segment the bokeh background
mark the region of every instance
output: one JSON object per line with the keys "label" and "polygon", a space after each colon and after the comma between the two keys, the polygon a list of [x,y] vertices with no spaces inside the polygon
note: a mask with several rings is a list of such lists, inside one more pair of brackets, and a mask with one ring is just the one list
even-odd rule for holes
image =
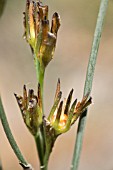
{"label": "bokeh background", "polygon": [[[59,77],[61,80],[61,85],[63,93],[63,97],[67,96],[71,88],[75,89],[73,97],[80,99],[82,98],[86,72],[88,60],[91,48],[96,21],[100,0],[72,0],[68,1],[64,0],[43,0],[43,2],[48,4],[50,9],[49,14],[51,19],[52,14],[57,11],[60,14],[62,23],[58,36],[57,46],[54,58],[48,66],[46,71],[44,92],[45,109],[47,116],[52,105],[57,81]],[[35,169],[39,170],[39,163],[33,138],[25,126],[22,119],[21,114],[13,94],[14,92],[22,95],[22,86],[27,83],[27,87],[36,89],[36,78],[33,60],[29,46],[22,37],[24,31],[23,24],[23,12],[25,8],[25,0],[7,0],[6,8],[0,22],[0,92],[2,96],[4,106],[10,126],[20,148],[28,161],[32,164]],[[101,42],[99,50],[92,91],[93,103],[89,109],[87,123],[85,131],[84,139],[79,168],[79,170],[113,170],[113,0],[110,0],[104,25]],[[64,134],[58,138],[50,158],[49,166],[49,170],[69,170],[70,168],[74,146],[77,127],[77,123],[74,125],[68,133]],[[21,169],[15,156],[6,138],[1,123],[0,126],[0,155],[4,169],[5,170],[19,170]]]}

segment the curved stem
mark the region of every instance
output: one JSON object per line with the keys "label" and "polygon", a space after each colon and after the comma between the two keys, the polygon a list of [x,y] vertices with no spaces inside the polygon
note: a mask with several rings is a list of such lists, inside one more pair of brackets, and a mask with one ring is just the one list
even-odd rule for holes
{"label": "curved stem", "polygon": [[0,97],[0,118],[5,132],[8,140],[12,148],[20,163],[22,165],[25,167],[31,168],[31,167],[27,162],[23,156],[14,138],[10,129],[7,119],[3,106],[1,98],[1,95]]}
{"label": "curved stem", "polygon": [[[106,12],[109,0],[101,0],[100,7],[98,15],[97,22],[95,30],[93,42],[91,51],[90,55],[89,62],[87,70],[85,85],[84,90],[84,95],[89,94],[91,93],[92,85],[94,74],[95,67],[96,63],[97,55],[100,42],[101,35],[102,31],[102,28]],[[86,122],[87,114],[87,109],[85,112],[80,118],[77,131],[77,135],[76,139],[74,152],[73,157],[71,169],[73,170],[77,170],[78,168],[82,146],[84,131]]]}

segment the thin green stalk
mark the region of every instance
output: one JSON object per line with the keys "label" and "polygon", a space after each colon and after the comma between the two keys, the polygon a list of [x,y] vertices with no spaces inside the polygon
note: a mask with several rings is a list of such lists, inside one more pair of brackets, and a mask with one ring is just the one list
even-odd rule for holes
{"label": "thin green stalk", "polygon": [[[35,64],[36,72],[37,81],[40,85],[41,90],[42,102],[43,102],[43,92],[44,80],[45,68],[41,66],[40,65],[39,60],[38,62],[37,55],[36,57],[34,53]],[[42,104],[43,104],[44,103],[42,103]]]}
{"label": "thin green stalk", "polygon": [[[44,124],[42,123],[40,126],[37,136],[35,136],[35,140],[37,148],[37,150],[40,162],[40,170],[47,170],[48,168],[48,163],[50,152],[50,148],[47,147],[46,142],[47,142],[46,139],[47,141],[46,137]],[[44,84],[44,80],[45,68],[44,69],[43,65],[39,65],[41,64],[38,60],[36,56],[34,54],[35,62],[36,74],[37,78],[37,82],[40,84],[41,92],[42,108],[42,112],[44,116],[44,105],[43,101],[44,93],[43,94],[44,89],[43,88]]]}
{"label": "thin green stalk", "polygon": [[[96,63],[97,55],[101,37],[103,24],[106,12],[108,5],[108,1],[110,0],[101,0],[100,7],[98,15],[97,22],[95,30],[93,42],[91,51],[88,66],[87,71],[85,84],[84,91],[84,95],[89,94],[91,93],[92,85],[94,74],[95,67]],[[74,152],[73,157],[71,168],[71,170],[78,170],[78,167],[80,159],[80,154],[82,149],[82,145],[84,132],[86,122],[87,114],[87,109],[85,112],[80,118],[78,126],[76,139]]]}
{"label": "thin green stalk", "polygon": [[20,163],[22,165],[25,167],[31,168],[31,167],[27,162],[23,156],[14,138],[10,129],[7,119],[3,106],[1,98],[1,95],[0,97],[0,118],[5,132],[8,140],[12,148]]}
{"label": "thin green stalk", "polygon": [[[35,137],[36,147],[37,145],[37,150],[40,162],[40,169],[43,170],[41,169],[45,170],[47,169],[47,165],[46,167],[44,159],[45,155],[45,131],[43,123],[40,125],[40,126],[37,136]],[[40,65],[40,62],[38,60],[36,55],[34,53],[35,65],[36,71],[37,81],[40,85],[41,92],[42,108],[42,112],[44,116],[44,110],[43,95],[44,95],[43,92],[44,88],[43,90],[44,82],[44,78],[45,68]]]}
{"label": "thin green stalk", "polygon": [[37,56],[38,55],[34,54],[34,58],[35,64],[34,62],[36,71],[37,84],[38,82],[40,84],[41,94],[42,108],[42,112],[44,115],[44,102],[43,104],[44,100],[43,102],[44,93],[43,95],[44,87],[44,82],[45,68],[41,65],[40,64],[39,59],[38,61]]}
{"label": "thin green stalk", "polygon": [[43,127],[42,126],[44,125],[41,125],[38,132],[37,136],[35,136],[35,140],[38,154],[40,162],[40,166],[44,166],[44,161],[45,147],[45,142],[43,132]]}

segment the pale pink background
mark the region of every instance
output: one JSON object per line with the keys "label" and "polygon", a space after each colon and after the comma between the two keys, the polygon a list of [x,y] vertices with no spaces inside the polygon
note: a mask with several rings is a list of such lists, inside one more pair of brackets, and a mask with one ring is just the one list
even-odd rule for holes
{"label": "pale pink background", "polygon": [[[47,68],[45,78],[45,106],[46,114],[48,114],[53,103],[53,99],[57,80],[60,76],[63,94],[63,98],[67,96],[71,88],[75,88],[74,97],[75,98],[81,99],[82,97],[85,78],[87,65],[91,47],[93,36],[99,4],[100,0],[72,0],[68,1],[64,0],[42,0],[50,5],[50,18],[53,12],[59,12],[62,22],[58,37],[57,46],[54,58]],[[25,8],[25,0],[7,0],[7,3],[5,11],[0,21],[0,92],[2,96],[3,102],[9,123],[16,140],[27,160],[32,164],[35,169],[39,170],[39,164],[33,138],[28,131],[24,124],[17,104],[13,94],[15,92],[22,95],[22,86],[26,83],[28,88],[34,88],[36,91],[36,80],[35,71],[33,63],[33,60],[29,46],[22,38],[23,32],[23,27],[22,14]],[[110,0],[105,21],[98,57],[93,85],[92,93],[93,103],[89,110],[86,129],[85,130],[84,140],[80,163],[79,170],[113,170],[113,1]],[[55,144],[55,146],[49,162],[49,170],[69,170],[70,168],[75,140],[75,136],[77,128],[77,122],[68,133],[60,136]],[[7,140],[2,127],[0,123],[0,154],[4,170],[21,170],[18,161],[11,148]]]}

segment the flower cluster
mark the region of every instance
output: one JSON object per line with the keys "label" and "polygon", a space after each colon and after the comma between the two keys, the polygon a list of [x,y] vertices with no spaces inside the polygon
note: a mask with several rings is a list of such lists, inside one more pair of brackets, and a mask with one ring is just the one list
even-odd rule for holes
{"label": "flower cluster", "polygon": [[38,85],[38,91],[37,95],[34,95],[34,90],[30,89],[27,95],[27,92],[26,87],[24,84],[23,91],[23,97],[16,94],[15,95],[16,98],[19,106],[25,123],[28,128],[33,135],[36,135],[39,127],[42,122],[42,107],[41,94],[40,85]]}
{"label": "flower cluster", "polygon": [[31,0],[27,0],[26,5],[26,10],[24,13],[24,23],[25,31],[24,36],[28,43],[30,44],[33,54],[35,54],[40,64],[44,66],[44,68],[46,67],[51,60],[53,56],[55,49],[57,37],[57,33],[60,26],[60,18],[58,14],[58,13],[55,12],[52,17],[51,27],[51,29],[49,25],[48,14],[48,7],[46,4],[44,7],[40,1],[36,2],[35,2]]}
{"label": "flower cluster", "polygon": [[31,89],[27,92],[25,84],[23,90],[23,96],[18,96],[16,93],[15,95],[22,114],[23,119],[26,125],[31,133],[34,137],[36,142],[40,161],[41,165],[45,166],[47,163],[51,152],[53,147],[56,140],[59,135],[68,131],[75,122],[82,114],[91,103],[91,97],[88,95],[84,96],[81,102],[77,102],[76,98],[72,104],[73,88],[70,92],[66,100],[61,100],[62,96],[62,93],[60,89],[60,80],[58,80],[55,96],[54,103],[52,107],[48,117],[46,118],[43,108],[44,107],[43,102],[43,89],[44,75],[46,67],[53,57],[55,49],[57,37],[57,33],[60,26],[60,18],[58,13],[54,13],[52,17],[51,28],[49,23],[48,16],[48,5],[43,6],[39,0],[36,3],[32,0],[26,0],[26,9],[24,13],[24,23],[25,31],[24,36],[26,40],[29,44],[31,48],[34,58],[37,76],[38,86],[38,90],[37,95],[34,94],[34,90]]}
{"label": "flower cluster", "polygon": [[[56,92],[53,106],[47,119],[45,118],[43,119],[42,107],[41,94],[40,86],[38,86],[38,92],[37,96],[33,94],[35,93],[34,92],[31,88],[29,91],[27,96],[27,92],[26,87],[24,84],[23,93],[23,97],[15,94],[16,98],[20,108],[25,123],[32,134],[35,135],[37,134],[39,126],[43,123],[45,127],[46,128],[50,131],[53,130],[56,137],[61,134],[67,132],[77,119],[85,110],[87,107],[87,106],[91,104],[91,98],[88,99],[88,95],[83,97],[82,101],[77,103],[77,99],[75,99],[71,106],[71,102],[72,100],[73,88],[70,92],[68,98],[63,102],[64,101],[60,101],[62,96],[62,92],[60,90],[60,80],[58,80]],[[51,132],[47,132],[50,133],[51,135]]]}
{"label": "flower cluster", "polygon": [[48,119],[50,127],[52,127],[55,131],[56,136],[61,134],[67,132],[77,119],[79,117],[80,117],[83,112],[84,112],[88,105],[90,105],[92,101],[91,102],[91,98],[92,97],[88,98],[88,95],[84,96],[81,102],[77,102],[77,100],[76,98],[72,104],[71,105],[73,90],[73,88],[70,92],[68,96],[68,98],[63,101],[59,101],[61,100],[62,92],[60,90],[60,80],[58,80],[57,87],[56,91],[54,104],[49,115]]}

